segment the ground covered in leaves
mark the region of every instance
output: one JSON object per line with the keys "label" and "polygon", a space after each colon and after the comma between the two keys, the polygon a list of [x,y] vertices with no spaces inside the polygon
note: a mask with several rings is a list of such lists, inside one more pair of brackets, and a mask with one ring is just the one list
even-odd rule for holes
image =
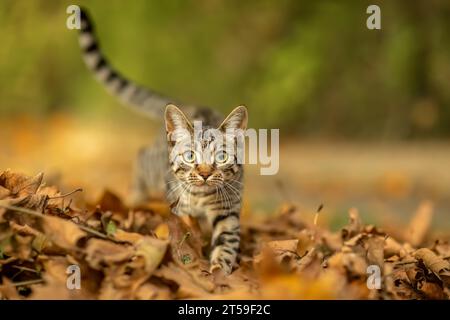
{"label": "ground covered in leaves", "polygon": [[[363,224],[356,209],[349,210],[349,224],[336,233],[320,227],[319,213],[314,221],[306,221],[294,206],[286,205],[269,218],[254,217],[242,221],[241,261],[239,266],[229,277],[221,273],[210,274],[207,256],[208,241],[201,234],[195,221],[174,216],[164,202],[154,201],[142,208],[128,209],[119,198],[107,191],[96,204],[79,209],[70,201],[72,194],[61,194],[55,186],[45,186],[42,174],[32,177],[8,171],[0,173],[0,299],[169,299],[192,298],[215,299],[448,299],[450,295],[450,244],[442,239],[432,241],[426,236],[433,212],[431,203],[425,202],[419,207],[415,216],[403,233],[394,237],[373,226]],[[371,275],[376,275],[370,266],[378,266],[381,274],[380,289],[371,289],[378,284]],[[72,276],[75,268],[79,270],[81,276],[80,289]]]}

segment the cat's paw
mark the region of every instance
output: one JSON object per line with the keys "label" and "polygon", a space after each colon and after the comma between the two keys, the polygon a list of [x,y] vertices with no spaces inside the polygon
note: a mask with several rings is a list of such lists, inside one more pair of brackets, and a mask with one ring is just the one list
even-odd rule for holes
{"label": "cat's paw", "polygon": [[213,274],[218,272],[222,272],[227,275],[231,274],[233,268],[231,264],[228,264],[224,261],[220,259],[220,260],[215,261],[211,261],[210,272],[211,273]]}

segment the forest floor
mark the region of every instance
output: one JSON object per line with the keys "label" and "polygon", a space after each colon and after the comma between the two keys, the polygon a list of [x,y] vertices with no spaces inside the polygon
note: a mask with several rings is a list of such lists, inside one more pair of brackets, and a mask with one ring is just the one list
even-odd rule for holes
{"label": "forest floor", "polygon": [[[78,121],[61,116],[41,123],[26,118],[14,120],[14,125],[2,124],[0,139],[3,143],[0,155],[0,261],[2,281],[0,298],[101,298],[105,299],[246,298],[304,298],[441,299],[449,297],[450,259],[450,172],[447,168],[450,161],[450,144],[441,142],[407,144],[292,141],[281,136],[280,171],[277,176],[260,176],[258,166],[247,166],[242,225],[242,260],[239,268],[230,276],[209,273],[204,252],[205,240],[198,236],[193,223],[171,217],[165,204],[158,201],[132,211],[123,204],[129,184],[133,159],[139,147],[151,141],[157,130],[142,123],[120,126],[114,121]],[[65,270],[70,264],[80,266],[82,274],[82,290],[68,291]],[[381,267],[382,287],[375,291],[368,283],[368,268],[371,264]],[[64,197],[60,195],[79,188],[84,190]]]}

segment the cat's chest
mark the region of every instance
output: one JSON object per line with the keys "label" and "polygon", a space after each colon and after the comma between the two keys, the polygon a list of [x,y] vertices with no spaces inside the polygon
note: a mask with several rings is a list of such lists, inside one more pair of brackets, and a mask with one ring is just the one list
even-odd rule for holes
{"label": "cat's chest", "polygon": [[200,216],[204,215],[210,206],[212,202],[217,196],[215,190],[204,192],[188,192],[182,195],[180,199],[184,208],[189,208],[188,214],[195,216]]}

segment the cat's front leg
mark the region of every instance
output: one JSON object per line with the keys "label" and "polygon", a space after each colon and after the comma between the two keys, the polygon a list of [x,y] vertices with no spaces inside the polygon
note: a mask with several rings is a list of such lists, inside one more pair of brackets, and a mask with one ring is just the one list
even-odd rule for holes
{"label": "cat's front leg", "polygon": [[240,234],[239,209],[237,210],[231,210],[215,212],[208,212],[207,215],[212,228],[210,260],[210,271],[212,272],[218,269],[223,270],[226,274],[230,274],[236,262],[238,256],[240,243]]}

